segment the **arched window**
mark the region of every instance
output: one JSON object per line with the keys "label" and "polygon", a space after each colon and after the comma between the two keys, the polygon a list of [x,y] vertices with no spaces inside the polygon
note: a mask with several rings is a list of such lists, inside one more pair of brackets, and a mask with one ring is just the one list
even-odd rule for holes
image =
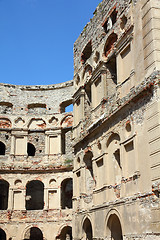
{"label": "arched window", "polygon": [[120,221],[116,214],[112,214],[109,218],[107,226],[108,227],[110,236],[106,236],[109,237],[114,240],[123,240],[122,230]]}
{"label": "arched window", "polygon": [[72,208],[72,204],[73,188],[73,183],[71,178],[67,179],[66,179],[62,181],[61,186],[61,205],[62,209],[68,208]]}
{"label": "arched window", "polygon": [[109,138],[107,142],[108,157],[109,163],[110,161],[110,166],[113,166],[110,169],[109,173],[110,177],[109,175],[110,182],[107,184],[119,184],[121,182],[122,172],[122,168],[120,154],[120,137],[117,133],[113,133]]}
{"label": "arched window", "polygon": [[0,240],[6,240],[6,234],[4,230],[0,229]]}
{"label": "arched window", "polygon": [[72,228],[69,226],[64,227],[61,231],[61,232],[56,238],[56,239],[65,240],[72,240]]}
{"label": "arched window", "polygon": [[3,142],[0,142],[0,155],[5,155],[6,146],[5,145]]}
{"label": "arched window", "polygon": [[85,155],[83,161],[84,159],[85,165],[85,172],[86,170],[85,177],[85,181],[86,189],[85,189],[87,194],[91,194],[93,192],[93,188],[95,184],[93,170],[92,163],[92,159],[93,155],[91,151],[88,151]]}
{"label": "arched window", "polygon": [[89,59],[92,53],[92,47],[91,40],[85,47],[81,55],[81,61],[83,65],[87,60],[88,59]]}
{"label": "arched window", "polygon": [[9,188],[9,184],[8,182],[4,180],[0,180],[0,210],[6,210],[8,207],[8,196]]}
{"label": "arched window", "polygon": [[87,218],[86,218],[83,224],[83,231],[85,236],[83,237],[88,240],[92,240],[93,236],[92,230],[92,226],[90,220]]}
{"label": "arched window", "polygon": [[24,239],[25,240],[43,240],[43,235],[42,231],[38,228],[37,227],[33,227],[29,229],[28,229],[25,234]]}
{"label": "arched window", "polygon": [[35,156],[36,149],[33,144],[29,143],[27,145],[27,152],[28,156]]}
{"label": "arched window", "polygon": [[41,181],[37,180],[32,180],[34,181],[30,181],[26,186],[26,210],[39,210],[43,209],[44,205],[44,185]]}

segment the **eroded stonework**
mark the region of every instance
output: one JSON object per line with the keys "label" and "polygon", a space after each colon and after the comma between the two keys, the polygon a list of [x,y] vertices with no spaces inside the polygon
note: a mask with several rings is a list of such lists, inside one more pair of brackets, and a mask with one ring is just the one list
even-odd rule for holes
{"label": "eroded stonework", "polygon": [[[160,240],[160,234],[160,102],[160,0],[103,0],[96,9],[93,17],[85,27],[74,45],[74,80],[60,84],[45,86],[18,86],[6,84],[0,85],[0,196],[0,239],[37,240],[47,239],[78,240],[82,239],[123,240]],[[73,113],[66,107],[73,104]]]}

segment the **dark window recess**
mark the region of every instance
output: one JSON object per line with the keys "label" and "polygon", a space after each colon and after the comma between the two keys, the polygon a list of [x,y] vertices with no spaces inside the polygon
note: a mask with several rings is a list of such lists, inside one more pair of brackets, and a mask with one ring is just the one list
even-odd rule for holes
{"label": "dark window recess", "polygon": [[43,240],[43,236],[42,232],[39,228],[35,227],[34,227],[30,228],[30,229],[26,231],[24,238],[24,240]]}
{"label": "dark window recess", "polygon": [[36,149],[33,144],[29,143],[27,145],[27,152],[28,156],[35,156]]}
{"label": "dark window recess", "polygon": [[68,209],[72,208],[72,204],[73,188],[73,182],[71,178],[67,179],[66,179],[62,181],[61,188],[61,208],[63,209],[70,208]]}
{"label": "dark window recess", "polygon": [[89,104],[90,106],[91,101],[92,103],[91,92],[91,86],[90,85],[86,85],[85,88],[85,90],[87,98]]}
{"label": "dark window recess", "polygon": [[44,185],[41,181],[37,180],[34,180],[30,182],[26,185],[26,210],[39,210],[43,209],[44,205]]}
{"label": "dark window recess", "polygon": [[81,55],[81,61],[83,65],[87,60],[88,59],[89,59],[92,53],[92,47],[91,40],[86,46],[83,51]]}
{"label": "dark window recess", "polygon": [[111,239],[118,240],[123,240],[123,238],[121,224],[118,217],[117,218],[116,214],[112,214],[109,218],[108,223],[107,225],[110,231]]}
{"label": "dark window recess", "polygon": [[68,240],[66,239],[71,240],[72,240],[72,228],[68,226],[67,226],[63,228],[61,232],[56,238],[56,239],[63,240]]}
{"label": "dark window recess", "polygon": [[106,64],[108,69],[109,69],[111,76],[112,79],[115,85],[116,84],[117,86],[117,72],[116,59],[115,55],[110,59],[110,61],[106,63],[108,64]]}
{"label": "dark window recess", "polygon": [[0,240],[6,240],[6,232],[5,234],[4,230],[0,229]]}
{"label": "dark window recess", "polygon": [[86,237],[85,235],[85,239],[92,240],[93,239],[92,232],[92,226],[90,221],[87,217],[87,219],[85,219],[83,226],[83,230],[84,230]]}
{"label": "dark window recess", "polygon": [[115,158],[115,159],[117,162],[120,168],[121,168],[120,155],[120,151],[121,150],[117,149],[114,154]]}
{"label": "dark window recess", "polygon": [[0,210],[6,210],[8,207],[8,198],[9,184],[7,181],[1,180],[0,181]]}
{"label": "dark window recess", "polygon": [[5,153],[6,147],[4,143],[0,142],[0,155],[5,155]]}

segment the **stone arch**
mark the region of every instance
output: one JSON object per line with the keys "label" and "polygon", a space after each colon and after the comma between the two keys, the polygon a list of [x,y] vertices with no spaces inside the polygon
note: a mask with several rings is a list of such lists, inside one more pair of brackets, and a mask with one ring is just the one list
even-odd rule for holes
{"label": "stone arch", "polygon": [[73,123],[73,115],[71,114],[67,114],[61,121],[61,127],[65,128],[66,127],[72,127]]}
{"label": "stone arch", "polygon": [[83,236],[84,239],[91,240],[93,239],[93,231],[91,221],[88,217],[84,217],[86,218],[83,220],[82,228]]}
{"label": "stone arch", "polygon": [[25,123],[25,120],[20,117],[19,117],[16,119],[15,120],[16,127],[23,127]]}
{"label": "stone arch", "polygon": [[22,185],[22,181],[20,179],[16,179],[18,180],[15,180],[14,184],[17,188],[18,187]]}
{"label": "stone arch", "polygon": [[72,240],[72,227],[70,226],[65,226],[61,227],[61,228],[58,235],[57,234],[56,239],[65,240]]}
{"label": "stone arch", "polygon": [[105,45],[104,48],[104,56],[107,57],[113,49],[114,48],[114,44],[117,40],[118,38],[117,33],[116,35],[113,31],[113,33],[111,33],[107,40]]}
{"label": "stone arch", "polygon": [[81,61],[83,65],[87,60],[88,59],[89,59],[92,53],[92,43],[90,40],[84,48],[81,55]]}
{"label": "stone arch", "polygon": [[36,227],[31,227],[29,228],[25,231],[23,240],[43,240],[43,234],[40,228]]}
{"label": "stone arch", "polygon": [[54,117],[53,115],[49,120],[49,124],[52,124],[53,126],[57,126],[58,122],[58,118]]}
{"label": "stone arch", "polygon": [[2,179],[0,181],[0,210],[7,210],[8,206],[8,199],[9,187],[9,183],[6,181]]}
{"label": "stone arch", "polygon": [[120,138],[119,133],[113,132],[111,132],[108,137],[106,145],[107,147],[108,148],[110,144],[114,139],[118,141],[120,141]]}
{"label": "stone arch", "polygon": [[83,71],[82,78],[83,79],[87,79],[91,76],[92,72],[92,66],[88,64],[84,69]]}
{"label": "stone arch", "polygon": [[42,210],[44,207],[44,185],[41,181],[37,180],[33,180],[29,182],[28,182],[26,186],[26,210]]}
{"label": "stone arch", "polygon": [[57,183],[55,179],[53,178],[52,177],[49,181],[49,185],[51,186],[55,186]]}
{"label": "stone arch", "polygon": [[44,129],[46,126],[46,122],[41,118],[34,118],[30,119],[30,120],[28,124],[28,128],[31,129]]}
{"label": "stone arch", "polygon": [[11,128],[12,126],[11,120],[8,118],[0,118],[0,128]]}
{"label": "stone arch", "polygon": [[0,240],[6,240],[7,239],[6,234],[6,233],[1,227],[0,230]]}
{"label": "stone arch", "polygon": [[106,225],[105,223],[106,228],[105,237],[109,238],[113,240],[123,240],[122,228],[121,223],[121,219],[119,214],[117,210],[113,209],[108,213],[106,220]]}
{"label": "stone arch", "polygon": [[67,178],[63,180],[61,184],[61,208],[63,209],[68,208],[72,208],[72,204],[73,188],[73,182],[72,178]]}

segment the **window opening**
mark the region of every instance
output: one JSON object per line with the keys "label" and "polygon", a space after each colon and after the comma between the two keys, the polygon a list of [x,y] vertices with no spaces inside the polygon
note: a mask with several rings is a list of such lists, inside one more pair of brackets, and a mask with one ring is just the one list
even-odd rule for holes
{"label": "window opening", "polygon": [[72,204],[73,188],[73,182],[71,178],[67,179],[66,179],[62,181],[61,188],[61,205],[62,209],[69,208],[69,209],[72,208]]}
{"label": "window opening", "polygon": [[86,46],[83,51],[81,55],[81,61],[83,65],[87,60],[88,59],[89,59],[92,53],[92,47],[91,40]]}
{"label": "window opening", "polygon": [[0,240],[6,240],[6,234],[4,230],[0,229]]}
{"label": "window opening", "polygon": [[39,210],[43,209],[44,205],[44,185],[41,181],[37,180],[34,180],[30,182],[26,185],[26,210]]}
{"label": "window opening", "polygon": [[112,30],[113,25],[116,23],[117,17],[117,12],[115,8],[114,10],[111,14],[110,16],[102,25],[106,33],[108,33],[111,28]]}
{"label": "window opening", "polygon": [[110,217],[107,225],[110,231],[110,233],[111,239],[116,240],[123,240],[123,238],[121,224],[118,217],[117,218],[116,214],[112,214]]}
{"label": "window opening", "polygon": [[72,99],[65,101],[60,104],[60,113],[69,112],[73,111],[73,108]]}
{"label": "window opening", "polygon": [[5,155],[6,146],[5,145],[3,142],[0,142],[0,155]]}
{"label": "window opening", "polygon": [[43,236],[42,232],[39,228],[35,227],[34,227],[30,228],[30,229],[26,231],[24,238],[24,240],[43,240]]}
{"label": "window opening", "polygon": [[59,236],[56,237],[56,239],[65,240],[72,240],[72,228],[69,226],[67,226],[63,228]]}
{"label": "window opening", "polygon": [[28,156],[35,156],[36,149],[33,144],[29,143],[28,142],[27,151]]}
{"label": "window opening", "polygon": [[87,217],[87,219],[85,219],[83,226],[84,233],[85,235],[85,239],[90,240],[94,239],[93,238],[92,231],[92,226],[90,221]]}
{"label": "window opening", "polygon": [[9,187],[9,183],[7,181],[1,180],[0,181],[0,210],[6,210],[8,207],[8,197]]}
{"label": "window opening", "polygon": [[114,47],[114,43],[116,42],[118,38],[117,34],[113,33],[108,37],[104,50],[104,55],[107,57]]}

